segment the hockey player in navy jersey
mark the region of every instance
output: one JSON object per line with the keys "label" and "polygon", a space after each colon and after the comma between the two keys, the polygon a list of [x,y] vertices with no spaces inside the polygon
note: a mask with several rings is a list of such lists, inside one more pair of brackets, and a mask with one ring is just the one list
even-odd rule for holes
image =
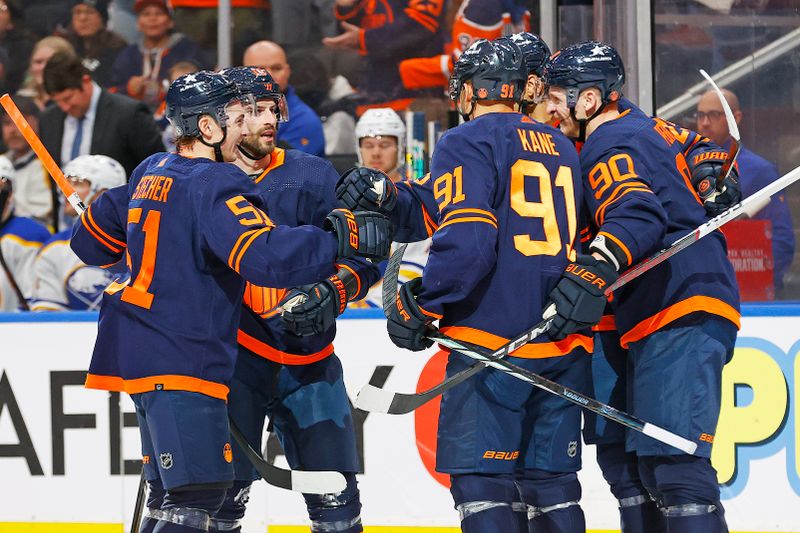
{"label": "hockey player in navy jersey", "polygon": [[317,282],[335,274],[337,258],[361,255],[381,259],[388,251],[388,222],[374,214],[353,214],[342,209],[329,214],[327,230],[311,226],[292,228],[274,224],[261,208],[258,192],[246,175],[229,162],[235,160],[237,147],[247,129],[248,106],[242,94],[223,75],[201,72],[176,79],[167,94],[167,116],[178,132],[178,154],[157,153],[138,165],[127,186],[109,190],[84,212],[72,236],[72,248],[86,264],[111,265],[125,256],[131,274],[127,282],[111,284],[103,301],[96,344],[86,383],[88,388],[129,392],[137,407],[145,472],[151,488],[147,514],[140,531],[162,533],[220,531],[213,520],[234,477],[226,403],[236,355],[236,326],[239,322],[245,280],[261,286],[285,287]]}
{"label": "hockey player in navy jersey", "polygon": [[[347,480],[347,488],[341,494],[305,495],[312,531],[353,533],[362,531],[356,474],[360,469],[350,403],[344,386],[341,362],[334,352],[335,320],[349,301],[361,298],[380,275],[377,266],[362,259],[349,258],[338,261],[338,271],[321,282],[294,289],[276,289],[248,283],[238,334],[239,351],[228,403],[230,416],[255,450],[261,450],[265,418],[269,417],[271,427],[280,440],[290,467],[302,470],[332,470],[341,472]],[[235,164],[250,176],[271,219],[277,224],[296,226],[305,224],[322,227],[327,214],[337,206],[334,188],[339,175],[328,161],[300,151],[277,148],[274,143],[278,125],[288,119],[282,93],[266,70],[252,67],[236,67],[222,71],[244,93],[253,96],[256,111],[250,122],[249,133],[243,138]],[[244,516],[250,484],[259,477],[252,465],[234,443],[234,463],[236,478],[216,519],[230,531],[238,531],[238,521]],[[293,307],[289,302],[304,300]]]}
{"label": "hockey player in navy jersey", "polygon": [[[613,386],[628,390],[627,405],[617,405],[640,417],[675,432],[699,444],[697,454],[690,456],[638,433],[628,432],[626,449],[612,442],[598,445],[598,461],[617,499],[633,506],[647,502],[645,495],[637,494],[642,483],[659,507],[664,521],[644,513],[627,515],[639,522],[626,529],[626,510],[621,508],[624,531],[727,532],[716,476],[709,458],[719,413],[722,368],[732,355],[739,321],[739,298],[733,270],[727,259],[724,237],[717,231],[616,291],[612,307],[620,347],[628,349],[628,372],[618,368],[608,374]],[[714,166],[697,166],[691,171],[685,157],[687,132],[657,118],[648,117],[629,102],[623,112],[618,108],[624,82],[624,68],[618,52],[606,44],[591,42],[570,46],[555,54],[546,67],[545,80],[549,86],[548,109],[559,121],[562,132],[585,142],[581,151],[584,197],[591,220],[589,248],[595,258],[620,272],[693,230],[707,219],[707,214],[737,200],[737,185],[732,177],[716,192]],[[581,292],[559,295],[578,303],[571,307],[558,305],[559,319],[555,332],[564,335],[591,324],[598,312],[580,303]],[[709,196],[709,183],[716,193]],[[626,451],[636,454],[634,462]]]}
{"label": "hockey player in navy jersey", "polygon": [[[572,143],[555,129],[517,112],[528,73],[519,47],[509,40],[478,41],[459,58],[452,77],[450,96],[467,122],[445,133],[435,149],[428,185],[436,201],[438,227],[422,279],[403,284],[386,326],[395,345],[417,351],[432,345],[424,336],[431,323],[437,319],[442,332],[457,339],[494,350],[541,319],[542,312],[565,267],[576,260],[575,240],[581,195],[578,156]],[[491,368],[443,394],[437,444],[437,470],[451,474],[451,491],[465,532],[491,532],[502,531],[581,532],[586,529],[580,504],[581,490],[576,473],[580,466],[580,408]],[[545,337],[516,351],[513,362],[580,391],[585,389],[592,338],[578,332],[558,341]],[[448,376],[469,366],[472,361],[454,352],[448,357]]]}

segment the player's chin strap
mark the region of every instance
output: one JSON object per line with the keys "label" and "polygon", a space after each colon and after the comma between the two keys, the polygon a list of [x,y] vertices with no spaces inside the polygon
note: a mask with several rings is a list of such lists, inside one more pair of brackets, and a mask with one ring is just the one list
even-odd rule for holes
{"label": "player's chin strap", "polygon": [[576,115],[575,108],[574,106],[570,108],[570,112],[572,119],[578,123],[579,127],[579,133],[577,139],[577,141],[582,143],[586,141],[586,130],[588,123],[602,113],[605,109],[611,102],[604,102],[592,115],[584,119],[578,119]]}
{"label": "player's chin strap", "polygon": [[213,148],[216,162],[224,162],[223,153],[222,155],[221,146],[225,141],[227,134],[227,126],[222,126],[223,137],[219,142],[213,143],[209,143],[205,141],[201,135],[199,139],[201,143],[212,148]]}
{"label": "player's chin strap", "polygon": [[239,144],[238,147],[237,147],[241,154],[253,161],[257,161],[262,158],[260,158],[250,152],[245,148],[243,144]]}

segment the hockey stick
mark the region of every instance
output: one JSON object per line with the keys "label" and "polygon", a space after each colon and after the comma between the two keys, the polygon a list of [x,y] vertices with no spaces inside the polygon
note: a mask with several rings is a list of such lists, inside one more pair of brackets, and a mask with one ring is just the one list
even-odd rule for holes
{"label": "hockey stick", "polygon": [[229,419],[231,433],[248,458],[262,477],[271,485],[288,490],[309,494],[338,494],[346,489],[346,481],[342,473],[331,471],[310,471],[288,470],[277,467],[266,461],[263,456],[253,449],[233,421]]}
{"label": "hockey stick", "polygon": [[137,495],[133,517],[130,530],[130,533],[138,533],[142,518],[143,510],[146,499],[146,482],[144,468],[142,468],[138,487],[137,491]]}
{"label": "hockey stick", "polygon": [[741,143],[739,131],[731,109],[726,99],[718,86],[705,70],[700,69],[700,74],[710,83],[717,95],[723,108],[724,113],[728,127],[729,133],[732,138],[728,153],[719,173],[716,184],[718,192],[722,192],[724,182],[728,177],[741,150]]}
{"label": "hockey stick", "polygon": [[[772,195],[782,190],[800,179],[800,166],[706,223],[676,241],[669,247],[658,252],[622,274],[606,291],[607,295],[666,260],[703,237],[742,215],[751,216],[760,210]],[[405,414],[418,408],[445,391],[459,384],[478,372],[484,367],[484,362],[476,364],[449,377],[445,381],[426,391],[419,393],[401,393],[366,385],[360,392],[354,404],[363,411],[393,414]],[[492,355],[507,354],[549,329],[551,318],[546,318],[534,327],[495,351]],[[386,304],[387,297],[384,291],[384,311],[389,308]],[[545,311],[545,316],[551,310],[549,306]],[[389,297],[390,305],[394,302]]]}

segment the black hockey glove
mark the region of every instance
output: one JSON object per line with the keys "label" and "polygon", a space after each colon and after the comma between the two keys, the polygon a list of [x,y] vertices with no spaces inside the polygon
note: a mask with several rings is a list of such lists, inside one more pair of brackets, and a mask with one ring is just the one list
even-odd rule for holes
{"label": "black hockey glove", "polygon": [[344,312],[348,302],[357,296],[358,281],[348,269],[340,269],[337,274],[317,284],[303,286],[290,290],[281,301],[280,305],[284,310],[281,316],[285,328],[294,334],[300,336],[305,336],[321,334],[333,326],[337,317]]}
{"label": "black hockey glove", "polygon": [[343,174],[336,185],[336,194],[341,206],[353,210],[362,210],[375,211],[385,214],[391,212],[397,202],[397,190],[395,185],[383,172],[366,167],[354,167]]}
{"label": "black hockey glove", "polygon": [[396,346],[413,351],[420,351],[430,347],[434,342],[424,336],[432,330],[431,319],[422,312],[416,302],[415,296],[421,290],[422,278],[415,278],[401,286],[395,304],[392,308],[387,320],[387,330],[390,338]]}
{"label": "black hockey glove", "polygon": [[717,180],[727,155],[724,151],[717,150],[701,151],[694,157],[692,163],[692,183],[708,214],[715,217],[741,201],[741,189],[736,164],[732,167],[728,176],[724,181],[721,188],[717,190]]}
{"label": "black hockey glove", "polygon": [[387,260],[390,251],[392,230],[391,224],[386,217],[378,213],[365,211],[359,212],[352,212],[346,209],[335,209],[327,217],[323,227],[327,230],[335,233],[339,241],[338,256],[343,257],[361,256],[378,261]]}
{"label": "black hockey glove", "polygon": [[588,255],[578,255],[576,261],[568,265],[561,279],[548,297],[556,306],[556,313],[548,333],[556,340],[560,340],[571,334],[594,325],[601,319],[607,302],[604,290],[617,279],[618,275],[611,264]]}

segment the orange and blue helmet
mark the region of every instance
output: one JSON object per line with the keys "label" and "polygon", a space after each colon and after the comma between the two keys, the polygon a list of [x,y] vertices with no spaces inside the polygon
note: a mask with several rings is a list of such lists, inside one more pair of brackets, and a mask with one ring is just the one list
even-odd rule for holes
{"label": "orange and blue helmet", "polygon": [[215,119],[224,130],[227,123],[226,107],[234,101],[239,101],[245,98],[234,83],[221,74],[203,71],[184,75],[171,83],[166,96],[166,117],[176,130],[178,136],[202,137],[197,123],[202,115],[208,115]]}
{"label": "orange and blue helmet", "polygon": [[622,95],[622,90],[625,80],[625,70],[621,56],[612,46],[598,41],[588,41],[569,46],[555,53],[545,65],[544,80],[548,86],[561,87],[567,91],[567,106],[574,109],[579,95],[582,91],[593,87],[599,89],[603,103],[617,102]]}

